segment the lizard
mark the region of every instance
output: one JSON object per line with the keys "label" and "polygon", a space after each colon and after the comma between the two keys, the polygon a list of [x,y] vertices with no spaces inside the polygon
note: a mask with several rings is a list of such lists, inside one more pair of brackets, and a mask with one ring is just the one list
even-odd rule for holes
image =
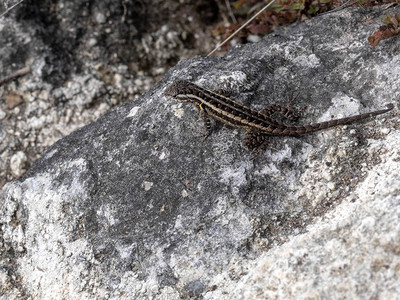
{"label": "lizard", "polygon": [[276,104],[270,105],[259,111],[250,108],[226,96],[226,93],[219,93],[201,87],[188,81],[178,80],[172,83],[164,92],[164,96],[174,98],[186,102],[190,102],[199,106],[201,116],[204,122],[206,130],[205,138],[211,134],[211,128],[210,117],[236,128],[241,128],[247,130],[242,143],[245,148],[256,150],[265,150],[267,137],[272,135],[285,136],[295,136],[314,132],[342,125],[348,124],[388,112],[394,108],[393,103],[387,104],[387,109],[378,110],[343,118],[335,119],[318,123],[303,125],[291,125],[284,123],[277,119],[274,115],[276,113],[290,120],[295,120],[300,116],[300,112],[286,106]]}

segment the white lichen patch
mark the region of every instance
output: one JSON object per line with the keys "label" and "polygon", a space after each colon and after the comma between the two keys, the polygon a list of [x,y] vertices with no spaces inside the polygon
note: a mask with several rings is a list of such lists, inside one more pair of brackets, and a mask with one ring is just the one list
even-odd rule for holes
{"label": "white lichen patch", "polygon": [[117,211],[108,203],[106,203],[99,207],[99,208],[96,212],[98,218],[101,218],[101,222],[102,224],[106,224],[109,226],[115,225],[118,221],[118,218],[116,218],[117,214]]}
{"label": "white lichen patch", "polygon": [[312,54],[308,55],[301,55],[294,58],[293,61],[296,64],[300,66],[309,68],[310,67],[318,67],[320,64],[320,60],[315,54]]}
{"label": "white lichen patch", "polygon": [[247,184],[246,173],[246,168],[244,164],[238,164],[234,166],[229,166],[221,170],[220,177],[220,181],[225,184],[236,187],[242,186]]}
{"label": "white lichen patch", "polygon": [[171,106],[174,112],[174,115],[180,119],[181,119],[184,114],[184,108],[182,107],[182,103],[177,103],[179,104],[174,104]]}
{"label": "white lichen patch", "polygon": [[219,78],[219,80],[223,83],[227,82],[226,83],[227,86],[231,86],[232,84],[232,82],[236,82],[236,84],[242,84],[247,81],[247,77],[246,73],[239,71],[235,71],[228,75],[221,75]]}
{"label": "white lichen patch", "polygon": [[141,107],[136,106],[132,108],[127,116],[129,119],[129,117],[133,117],[136,116],[136,115],[138,112],[140,108]]}
{"label": "white lichen patch", "polygon": [[149,191],[152,187],[154,184],[153,182],[145,181],[144,180],[143,185],[145,191]]}
{"label": "white lichen patch", "polygon": [[[332,104],[325,113],[324,113],[318,118],[318,122],[322,122],[331,120],[333,115],[335,119],[338,118],[342,118],[362,113],[360,111],[361,105],[359,101],[355,99],[342,94],[339,94],[332,98]],[[374,109],[370,109],[371,111]]]}

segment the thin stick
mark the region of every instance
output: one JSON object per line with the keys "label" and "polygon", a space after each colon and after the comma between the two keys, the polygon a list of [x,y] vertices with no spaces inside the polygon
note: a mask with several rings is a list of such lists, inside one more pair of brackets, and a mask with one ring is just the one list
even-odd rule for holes
{"label": "thin stick", "polygon": [[272,1],[262,8],[260,11],[247,21],[238,29],[231,35],[220,44],[218,45],[217,46],[214,50],[210,52],[207,56],[209,56],[212,54],[227,42],[232,38],[241,30],[246,26],[255,18],[272,4],[276,0],[272,0]]}
{"label": "thin stick", "polygon": [[0,85],[7,82],[12,80],[16,78],[27,74],[31,72],[30,67],[25,67],[13,73],[12,74],[2,78],[0,78]]}
{"label": "thin stick", "polygon": [[25,0],[22,0],[17,3],[13,5],[9,8],[7,8],[5,12],[0,15],[0,19],[2,17],[15,7],[24,1]]}
{"label": "thin stick", "polygon": [[237,21],[232,11],[231,6],[229,2],[229,0],[225,0],[225,3],[227,7],[228,11],[229,14],[232,20],[236,25]]}

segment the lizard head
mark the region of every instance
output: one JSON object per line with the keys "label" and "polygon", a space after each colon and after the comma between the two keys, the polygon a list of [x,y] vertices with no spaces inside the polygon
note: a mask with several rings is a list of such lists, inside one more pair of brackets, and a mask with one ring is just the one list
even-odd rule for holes
{"label": "lizard head", "polygon": [[167,97],[175,97],[180,94],[184,94],[189,82],[181,80],[176,80],[164,91],[164,95]]}

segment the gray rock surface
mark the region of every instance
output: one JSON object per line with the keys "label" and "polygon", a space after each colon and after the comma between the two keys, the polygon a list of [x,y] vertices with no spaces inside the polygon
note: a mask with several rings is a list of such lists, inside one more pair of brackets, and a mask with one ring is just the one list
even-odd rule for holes
{"label": "gray rock surface", "polygon": [[301,122],[306,123],[351,115],[384,107],[388,103],[398,103],[400,79],[400,39],[388,40],[371,49],[366,38],[379,26],[366,21],[383,13],[376,10],[349,10],[316,18],[304,23],[282,29],[254,44],[234,48],[222,58],[198,58],[183,60],[150,91],[137,100],[123,105],[51,146],[21,180],[7,184],[0,196],[0,276],[1,294],[9,298],[72,299],[164,299],[197,298],[212,299],[377,298],[398,297],[400,198],[399,194],[400,146],[398,107],[389,114],[362,123],[297,138],[271,138],[271,148],[265,152],[265,159],[253,157],[240,143],[244,132],[220,125],[205,142],[196,137],[200,132],[198,113],[191,107],[163,97],[163,90],[175,79],[187,79],[210,89],[230,89],[233,98],[258,110],[268,103],[286,103],[286,96],[302,91],[295,105],[310,107]]}
{"label": "gray rock surface", "polygon": [[[205,5],[202,10],[197,3],[182,4],[178,1],[152,0],[141,1],[127,0],[122,3],[111,0],[58,0],[54,5],[41,1],[1,1],[0,15],[10,8],[0,20],[0,190],[8,182],[19,178],[30,165],[50,146],[60,139],[78,129],[96,120],[110,109],[123,103],[131,101],[150,89],[179,58],[210,51],[215,39],[209,34],[219,18],[203,18],[211,12],[218,17],[213,6]],[[21,168],[16,172],[11,160],[18,150],[26,154],[25,168]],[[197,40],[192,35],[194,27],[197,31]],[[187,24],[187,20],[190,15],[193,21]],[[20,4],[10,9],[17,2]]]}

